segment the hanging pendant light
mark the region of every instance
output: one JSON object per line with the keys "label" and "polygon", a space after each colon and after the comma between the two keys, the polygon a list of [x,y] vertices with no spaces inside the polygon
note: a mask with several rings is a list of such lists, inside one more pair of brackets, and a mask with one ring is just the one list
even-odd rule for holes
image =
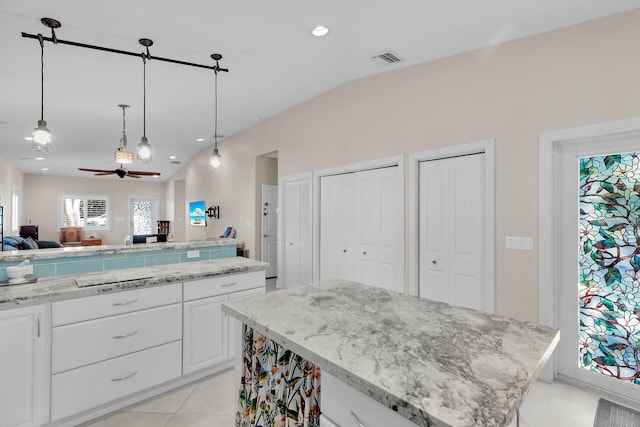
{"label": "hanging pendant light", "polygon": [[214,147],[212,153],[210,157],[210,163],[212,168],[216,169],[221,166],[221,157],[218,150],[217,141],[218,136],[217,123],[218,110],[217,97],[217,76],[219,71],[221,70],[218,64],[218,61],[222,59],[222,55],[218,54],[212,54],[211,58],[216,61],[216,64],[214,68],[214,112]]}
{"label": "hanging pendant light", "polygon": [[129,107],[128,105],[124,104],[119,104],[118,107],[122,108],[123,122],[122,136],[120,140],[119,148],[115,152],[114,157],[116,162],[122,164],[129,164],[133,162],[133,153],[126,151],[127,143],[127,138],[125,130],[126,123],[125,122],[125,109]]}
{"label": "hanging pendant light", "polygon": [[[44,40],[42,34],[38,33],[37,37],[41,48],[41,116],[37,123],[37,127],[33,131],[32,150],[37,151],[47,152],[51,151],[52,137],[51,131],[47,128],[47,123],[44,119],[43,110],[44,112]],[[53,41],[57,44],[57,38],[55,35],[54,29],[61,26],[60,22],[54,19],[48,18],[42,18],[41,21],[47,27],[51,28]]]}
{"label": "hanging pendant light", "polygon": [[146,47],[146,55],[142,53],[143,65],[143,135],[140,142],[137,147],[137,154],[138,162],[146,163],[150,163],[152,155],[151,147],[146,136],[146,63],[147,59],[150,59],[149,49],[148,48],[153,45],[153,41],[149,39],[143,38],[138,41],[141,45]]}

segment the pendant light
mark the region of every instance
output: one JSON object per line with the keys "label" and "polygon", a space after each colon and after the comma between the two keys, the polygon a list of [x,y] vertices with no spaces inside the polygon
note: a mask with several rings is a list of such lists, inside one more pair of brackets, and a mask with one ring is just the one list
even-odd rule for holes
{"label": "pendant light", "polygon": [[211,58],[217,62],[214,68],[214,123],[214,147],[212,153],[210,157],[210,163],[212,168],[216,169],[221,166],[221,157],[218,150],[217,141],[218,136],[217,123],[218,110],[217,97],[217,76],[220,69],[218,63],[218,61],[222,59],[222,55],[218,54],[212,54]]}
{"label": "pendant light", "polygon": [[[37,151],[47,152],[51,151],[52,135],[50,131],[47,127],[47,123],[44,119],[43,110],[44,112],[44,40],[42,34],[38,33],[37,37],[41,48],[41,116],[37,123],[37,127],[33,131],[32,150]],[[56,44],[57,40],[54,29],[61,26],[60,22],[54,19],[48,18],[42,18],[41,22],[52,30],[52,39]]]}
{"label": "pendant light", "polygon": [[133,153],[126,151],[127,143],[127,138],[125,130],[125,109],[129,107],[129,105],[123,104],[119,104],[118,107],[122,108],[123,123],[122,136],[120,140],[120,144],[119,148],[115,152],[115,162],[122,164],[129,164],[133,162]]}
{"label": "pendant light", "polygon": [[138,41],[141,45],[146,47],[146,55],[142,53],[143,67],[143,135],[140,142],[137,147],[137,154],[138,162],[145,163],[150,163],[152,155],[151,147],[146,136],[146,61],[150,56],[148,48],[153,45],[153,41],[149,39],[143,38]]}

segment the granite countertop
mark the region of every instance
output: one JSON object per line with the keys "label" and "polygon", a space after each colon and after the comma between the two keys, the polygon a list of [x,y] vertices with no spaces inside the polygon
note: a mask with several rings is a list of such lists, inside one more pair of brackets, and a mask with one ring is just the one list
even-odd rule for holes
{"label": "granite countertop", "polygon": [[559,341],[559,331],[547,327],[415,297],[352,282],[333,280],[225,302],[222,310],[302,356],[334,376],[421,426],[508,426],[524,397]]}
{"label": "granite countertop", "polygon": [[269,264],[241,257],[233,257],[204,261],[183,263],[149,267],[124,269],[78,275],[72,275],[43,278],[34,283],[29,283],[0,286],[0,309],[14,308],[18,305],[24,305],[96,295],[175,282],[192,280],[227,274],[264,270]]}
{"label": "granite countertop", "polygon": [[15,261],[21,261],[27,259],[44,259],[111,254],[169,249],[194,248],[212,246],[235,245],[243,242],[236,239],[222,238],[215,238],[211,240],[171,242],[160,242],[144,244],[120,245],[78,246],[31,250],[0,251],[0,262]]}

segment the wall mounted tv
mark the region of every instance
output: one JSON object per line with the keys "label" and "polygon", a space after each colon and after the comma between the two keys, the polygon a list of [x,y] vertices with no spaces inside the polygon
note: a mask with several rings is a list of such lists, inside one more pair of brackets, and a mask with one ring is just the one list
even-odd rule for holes
{"label": "wall mounted tv", "polygon": [[206,227],[206,214],[205,201],[194,201],[189,203],[189,224],[192,226]]}

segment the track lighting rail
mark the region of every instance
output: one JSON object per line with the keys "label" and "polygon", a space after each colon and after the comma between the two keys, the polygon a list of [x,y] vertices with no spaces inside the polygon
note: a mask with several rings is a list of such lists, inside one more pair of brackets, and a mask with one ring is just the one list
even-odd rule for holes
{"label": "track lighting rail", "polygon": [[85,48],[131,56],[138,57],[142,56],[149,60],[153,59],[154,60],[190,66],[194,67],[210,69],[219,72],[228,72],[229,70],[224,68],[220,68],[217,64],[213,66],[199,64],[167,58],[152,56],[147,49],[146,53],[132,52],[116,49],[88,44],[60,39],[55,37],[55,33],[53,34],[55,38],[49,37],[45,37],[40,34],[36,35],[23,32],[20,34],[25,38],[30,38],[38,40],[40,39],[57,44],[61,44]]}

